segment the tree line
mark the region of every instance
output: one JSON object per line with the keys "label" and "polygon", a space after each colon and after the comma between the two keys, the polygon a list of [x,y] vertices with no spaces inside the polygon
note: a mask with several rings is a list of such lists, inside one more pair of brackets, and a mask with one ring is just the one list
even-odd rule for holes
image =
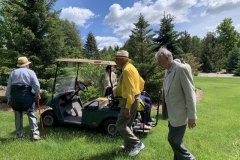
{"label": "tree line", "polygon": [[225,18],[217,27],[215,32],[209,32],[202,38],[196,36],[192,36],[186,31],[178,32],[174,30],[174,17],[169,14],[163,16],[159,25],[159,30],[155,31],[151,28],[149,23],[145,19],[143,15],[139,15],[138,21],[135,23],[128,40],[124,44],[122,47],[117,46],[113,47],[106,47],[99,51],[94,35],[91,31],[87,36],[86,42],[82,42],[80,32],[74,23],[59,18],[59,11],[54,11],[53,6],[57,0],[0,0],[0,74],[8,74],[12,69],[16,68],[16,59],[20,56],[27,56],[33,63],[32,67],[38,75],[41,85],[43,89],[50,90],[55,68],[56,67],[54,62],[56,58],[64,57],[73,58],[81,58],[113,60],[117,50],[121,49],[125,49],[129,51],[132,61],[136,66],[142,76],[146,81],[146,90],[156,98],[158,94],[156,90],[160,90],[164,74],[157,65],[154,56],[159,47],[164,46],[173,52],[174,58],[184,58],[186,62],[190,64],[195,75],[198,71],[207,72],[218,72],[224,69],[229,73],[233,73],[238,76],[240,75],[240,33],[238,33],[232,24],[232,18]]}

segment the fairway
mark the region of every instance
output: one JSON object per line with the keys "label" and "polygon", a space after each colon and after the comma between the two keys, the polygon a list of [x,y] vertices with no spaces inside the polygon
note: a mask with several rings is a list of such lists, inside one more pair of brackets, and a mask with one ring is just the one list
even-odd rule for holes
{"label": "fairway", "polygon": [[[203,98],[197,105],[197,113],[198,119],[196,128],[192,130],[187,129],[184,141],[188,149],[195,155],[198,160],[236,160],[240,159],[240,138],[239,119],[240,111],[239,107],[240,87],[240,78],[223,78],[201,77],[194,77],[195,85],[203,91]],[[36,142],[31,141],[30,130],[28,124],[27,116],[24,117],[24,121],[25,137],[20,140],[15,140],[14,120],[14,116],[12,112],[0,111],[1,122],[0,123],[0,160],[20,160],[24,159],[29,160],[75,160],[120,160],[133,159],[128,157],[128,152],[122,151],[119,146],[123,143],[121,137],[109,137],[96,130],[91,130],[72,126],[66,127],[62,126],[55,128],[46,128],[47,139]],[[168,130],[167,125],[167,121],[160,119],[158,124],[147,136],[139,135],[145,145],[145,149],[134,159],[145,160],[171,160],[173,155],[172,151],[167,141],[167,136]]]}

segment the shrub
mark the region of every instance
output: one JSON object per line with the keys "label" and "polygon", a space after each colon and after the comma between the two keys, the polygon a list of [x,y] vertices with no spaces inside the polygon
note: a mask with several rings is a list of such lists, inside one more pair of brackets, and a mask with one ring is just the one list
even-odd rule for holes
{"label": "shrub", "polygon": [[96,98],[98,98],[101,93],[99,89],[93,86],[89,86],[87,91],[83,92],[80,92],[80,95],[82,103],[85,103]]}
{"label": "shrub", "polygon": [[46,104],[47,100],[51,97],[50,91],[49,93],[47,90],[41,90],[41,98],[39,104],[40,102],[40,105]]}

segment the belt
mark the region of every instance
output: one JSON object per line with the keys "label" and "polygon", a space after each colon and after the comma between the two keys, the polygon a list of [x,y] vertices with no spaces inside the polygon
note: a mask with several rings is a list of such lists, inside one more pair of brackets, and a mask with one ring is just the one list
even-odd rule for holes
{"label": "belt", "polygon": [[133,97],[136,98],[137,98],[141,95],[139,94],[138,94]]}
{"label": "belt", "polygon": [[15,84],[10,87],[13,89],[28,89],[29,88],[30,90],[31,86],[27,85],[21,85]]}

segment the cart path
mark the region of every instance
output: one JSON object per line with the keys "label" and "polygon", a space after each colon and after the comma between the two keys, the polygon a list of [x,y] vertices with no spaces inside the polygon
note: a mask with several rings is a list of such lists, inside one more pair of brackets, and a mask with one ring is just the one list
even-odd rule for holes
{"label": "cart path", "polygon": [[227,77],[240,78],[240,77],[234,76],[234,74],[230,74],[216,73],[199,73],[198,76],[201,77]]}

